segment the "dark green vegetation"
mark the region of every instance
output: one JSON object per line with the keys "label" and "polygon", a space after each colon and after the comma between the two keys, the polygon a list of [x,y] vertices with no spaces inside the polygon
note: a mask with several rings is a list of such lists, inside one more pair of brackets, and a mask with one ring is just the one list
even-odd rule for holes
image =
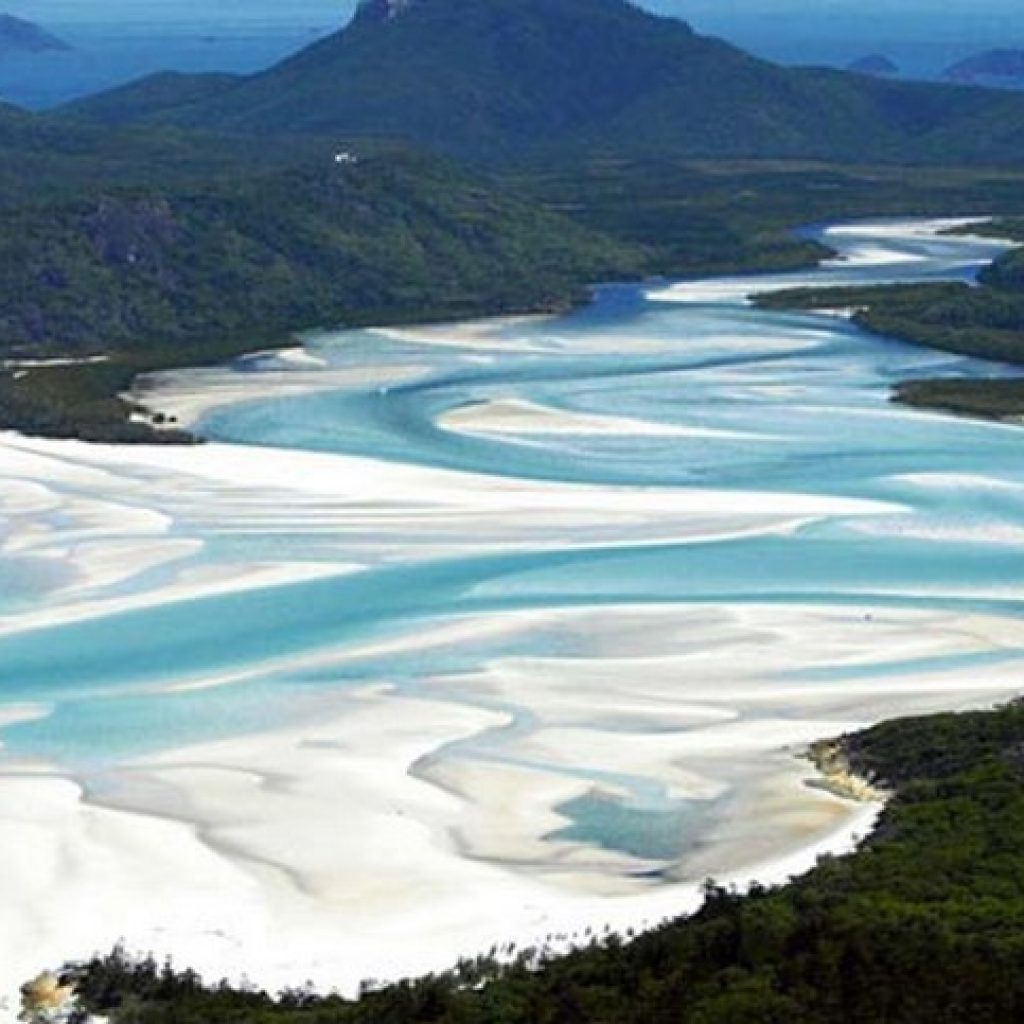
{"label": "dark green vegetation", "polygon": [[857,324],[874,333],[960,354],[1007,363],[1024,363],[1024,292],[994,287],[973,287],[965,282],[883,286],[866,288],[824,288],[800,289],[761,296],[755,300],[764,309],[817,309],[852,308],[857,310],[853,319]]}
{"label": "dark green vegetation", "polygon": [[336,134],[398,138],[471,158],[508,161],[541,156],[601,153],[717,158],[766,157],[909,163],[1020,163],[1024,158],[1024,97],[1004,92],[882,80],[838,71],[782,68],[755,58],[723,42],[698,35],[679,20],[655,17],[621,0],[366,0],[350,26],[267,71],[236,80],[153,78],[71,106],[70,113],[115,125],[146,120],[228,132]]}
{"label": "dark green vegetation", "polygon": [[896,387],[894,394],[896,400],[906,405],[929,409],[936,409],[968,416],[1017,422],[1024,418],[1024,378],[1003,379],[929,379],[904,381]]}
{"label": "dark green vegetation", "polygon": [[676,159],[633,160],[595,156],[586,160],[504,171],[499,180],[552,210],[622,242],[654,251],[649,271],[676,276],[792,269],[813,265],[826,253],[819,244],[793,237],[792,228],[808,223],[885,216],[948,216],[951,210],[963,215],[1024,214],[1024,175],[1016,171],[841,165],[786,161],[691,161]]}
{"label": "dark green vegetation", "polygon": [[[259,76],[163,74],[43,118],[0,106],[0,290],[0,359],[103,352],[112,358],[102,366],[0,372],[0,425],[93,438],[144,438],[117,395],[138,371],[222,359],[310,327],[562,308],[579,299],[589,282],[614,277],[794,268],[815,263],[824,250],[790,235],[791,226],[811,220],[891,213],[1024,212],[1024,170],[899,168],[886,160],[1022,160],[1024,147],[1013,126],[1024,123],[1024,98],[997,93],[869,81],[862,76],[780,69],[618,0],[370,0],[350,27]],[[835,156],[870,153],[873,167],[776,160],[692,161],[691,155]],[[473,174],[394,146],[392,136],[476,157]],[[340,152],[357,153],[357,163],[334,163]]]}
{"label": "dark green vegetation", "polygon": [[517,311],[560,305],[582,281],[638,270],[642,255],[497,191],[443,162],[393,151],[350,164],[299,169],[194,190],[162,194],[127,188],[65,202],[7,209],[0,245],[0,291],[17,299],[0,310],[0,333],[7,354],[86,353],[177,344],[241,335],[255,328],[268,334],[303,325],[465,316],[486,311]]}
{"label": "dark green vegetation", "polygon": [[658,1024],[946,1024],[1020,1022],[1024,1012],[1024,709],[1019,703],[993,712],[939,716],[888,723],[844,740],[845,755],[855,771],[896,792],[872,836],[854,856],[821,859],[817,868],[789,885],[740,897],[709,885],[704,909],[692,918],[675,921],[629,942],[606,939],[568,956],[551,959],[525,954],[511,967],[484,961],[463,964],[456,972],[370,991],[355,1002],[296,991],[275,1000],[260,992],[203,987],[196,976],[116,954],[74,970],[86,1010],[110,1016],[114,1024],[262,1024]]}
{"label": "dark green vegetation", "polygon": [[[1024,249],[1013,249],[980,273],[978,288],[961,282],[852,288],[810,288],[772,293],[755,298],[757,305],[770,309],[855,309],[854,322],[873,333],[966,356],[1024,366]],[[1024,379],[992,379],[946,379],[907,381],[896,387],[895,398],[907,404],[993,418],[1018,420],[1024,413]],[[1024,240],[1024,220],[1002,220],[980,229],[995,237]]]}
{"label": "dark green vegetation", "polygon": [[[97,439],[117,436],[109,417],[122,421],[126,410],[110,387],[126,388],[134,371],[220,359],[277,341],[290,330],[316,325],[378,323],[560,308],[581,292],[584,282],[639,272],[645,255],[497,191],[440,161],[391,151],[344,165],[326,164],[193,189],[164,192],[123,188],[78,198],[7,209],[0,241],[0,292],[15,298],[0,309],[0,353],[12,359],[43,356],[113,354],[112,364],[0,374],[0,424]],[[138,438],[140,428],[128,428],[126,439]]]}

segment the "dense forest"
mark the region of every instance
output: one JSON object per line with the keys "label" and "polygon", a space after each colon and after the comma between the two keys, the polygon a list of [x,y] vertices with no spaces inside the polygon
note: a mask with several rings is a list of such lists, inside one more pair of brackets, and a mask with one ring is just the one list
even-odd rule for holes
{"label": "dense forest", "polygon": [[852,856],[822,858],[814,870],[785,886],[739,895],[708,883],[703,910],[629,941],[608,937],[561,958],[526,951],[511,965],[485,959],[461,964],[451,973],[368,990],[356,1001],[297,990],[274,997],[258,990],[204,985],[194,973],[119,952],[65,970],[76,985],[82,1013],[101,1014],[116,1024],[575,1024],[962,1024],[969,1021],[1010,1024],[1024,1019],[1024,707],[1014,704],[994,711],[945,715],[891,722],[844,739],[839,749],[853,771],[894,793],[872,835]]}
{"label": "dense forest", "polygon": [[[8,373],[0,373],[0,425],[92,440],[143,440],[153,435],[127,420],[129,406],[117,397],[137,372],[222,359],[281,341],[289,332],[311,327],[463,318],[479,315],[561,309],[585,296],[588,282],[642,273],[650,257],[644,247],[611,239],[437,159],[394,149],[309,162],[285,170],[267,169],[244,178],[148,186],[115,183],[5,208],[0,242],[0,357],[8,360]],[[106,355],[107,364],[37,368],[21,360]]]}

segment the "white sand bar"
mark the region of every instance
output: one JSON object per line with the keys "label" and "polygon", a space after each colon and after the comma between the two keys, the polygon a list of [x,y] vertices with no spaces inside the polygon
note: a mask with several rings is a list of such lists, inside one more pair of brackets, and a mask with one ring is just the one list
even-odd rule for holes
{"label": "white sand bar", "polygon": [[[702,880],[778,882],[812,865],[818,853],[844,851],[871,827],[879,805],[853,803],[818,788],[806,745],[895,715],[992,704],[1020,688],[1019,588],[1011,559],[1021,549],[1024,494],[1016,439],[1004,431],[889,408],[881,387],[911,355],[857,350],[847,325],[822,319],[795,332],[768,315],[763,339],[740,305],[752,282],[735,279],[662,288],[638,324],[614,310],[606,332],[506,321],[321,339],[238,366],[164,375],[146,382],[145,399],[181,425],[237,403],[338,391],[360,415],[330,423],[341,451],[381,451],[380,457],[234,445],[105,447],[0,435],[0,999],[36,972],[125,943],[216,977],[354,991],[361,981],[435,970],[508,943],[565,945],[593,930],[642,926],[695,908]],[[833,237],[849,259],[819,273],[825,278],[891,266],[895,275],[956,261],[955,241],[917,257],[950,222],[862,227]],[[697,310],[692,353],[681,303],[724,304],[720,332]],[[602,483],[661,478],[631,471],[656,451],[664,485]],[[631,376],[627,346],[632,328],[646,362]],[[275,427],[306,429],[293,404]],[[564,360],[583,358],[578,382]]]}

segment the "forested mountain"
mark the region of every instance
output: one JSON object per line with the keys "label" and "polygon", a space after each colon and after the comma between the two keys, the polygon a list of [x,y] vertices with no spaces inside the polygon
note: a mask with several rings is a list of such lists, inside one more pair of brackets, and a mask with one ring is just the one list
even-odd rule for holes
{"label": "forested mountain", "polygon": [[398,138],[465,156],[509,159],[527,155],[606,151],[716,157],[787,157],[862,160],[1017,163],[1024,160],[1024,98],[986,90],[880,80],[838,71],[784,68],[759,60],[720,40],[702,37],[679,20],[655,16],[621,0],[364,0],[350,26],[264,72],[239,79],[156,77],[71,106],[70,112],[112,124],[149,120],[230,132],[342,134]]}
{"label": "forested mountain", "polygon": [[139,188],[108,189],[58,202],[7,209],[0,239],[0,292],[7,297],[0,312],[0,350],[86,352],[229,337],[258,327],[282,332],[322,324],[477,314],[486,311],[534,309],[561,301],[584,281],[638,269],[627,248],[502,193],[442,161],[401,151],[224,182],[199,189],[152,191]]}

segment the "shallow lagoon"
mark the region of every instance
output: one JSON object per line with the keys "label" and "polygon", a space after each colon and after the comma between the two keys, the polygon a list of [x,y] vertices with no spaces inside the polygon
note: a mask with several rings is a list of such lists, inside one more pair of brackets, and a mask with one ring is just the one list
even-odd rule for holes
{"label": "shallow lagoon", "polygon": [[[781,878],[820,847],[841,848],[864,820],[861,809],[806,785],[814,772],[798,756],[809,741],[894,714],[988,702],[1016,693],[1021,673],[1024,484],[1018,428],[914,412],[888,403],[889,384],[909,376],[995,372],[991,366],[866,336],[839,316],[769,314],[744,304],[749,290],[816,280],[864,281],[969,276],[1001,249],[995,242],[936,236],[931,226],[881,223],[821,231],[845,257],[813,274],[598,289],[593,305],[568,317],[315,336],[295,350],[148,381],[148,400],[197,422],[212,444],[194,450],[106,449],[6,438],[2,451],[0,685],[8,710],[0,785],[0,830],[19,843],[25,823],[3,813],[3,784],[62,784],[78,787],[33,841],[74,861],[81,851],[69,837],[88,815],[107,864],[137,876],[132,843],[156,819],[182,824],[182,851],[230,878],[206,917],[167,922],[163,903],[110,913],[99,932],[73,933],[57,917],[40,932],[61,957],[120,937],[200,958],[202,967],[281,979],[344,980],[436,966],[504,937],[655,917],[686,907],[704,876]],[[62,872],[0,864],[23,890],[82,898],[90,871]],[[331,930],[362,923],[359,956]],[[184,891],[210,884],[196,867],[175,874]],[[33,927],[31,901],[20,901],[22,928]],[[480,903],[505,909],[500,927]]]}

